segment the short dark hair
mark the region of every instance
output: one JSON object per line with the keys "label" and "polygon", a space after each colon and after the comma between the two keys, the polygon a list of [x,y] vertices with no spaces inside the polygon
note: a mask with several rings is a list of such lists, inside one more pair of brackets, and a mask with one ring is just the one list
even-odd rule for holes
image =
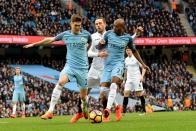
{"label": "short dark hair", "polygon": [[73,14],[71,17],[71,22],[82,22],[82,16],[78,14]]}
{"label": "short dark hair", "polygon": [[95,21],[99,19],[102,19],[105,24],[106,22],[106,21],[104,17],[97,17],[95,20]]}

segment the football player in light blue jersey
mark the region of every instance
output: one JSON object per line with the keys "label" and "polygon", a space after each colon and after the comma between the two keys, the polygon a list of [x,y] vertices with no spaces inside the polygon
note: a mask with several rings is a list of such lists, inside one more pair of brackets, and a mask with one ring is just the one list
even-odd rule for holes
{"label": "football player in light blue jersey", "polygon": [[66,63],[64,69],[61,71],[59,80],[55,87],[53,91],[49,109],[45,114],[40,117],[43,119],[49,119],[53,118],[53,110],[59,99],[63,88],[65,84],[69,82],[76,81],[80,90],[80,95],[82,106],[82,111],[83,115],[86,119],[88,118],[87,99],[87,80],[88,66],[89,68],[88,62],[87,51],[90,46],[91,42],[91,37],[90,33],[85,30],[81,30],[82,21],[82,17],[79,15],[75,14],[71,16],[71,21],[70,26],[71,24],[71,30],[66,31],[52,38],[47,38],[41,41],[28,45],[27,45],[23,47],[28,48],[37,45],[46,44],[50,44],[55,41],[63,40],[66,46],[67,46],[67,50]]}
{"label": "football player in light blue jersey", "polygon": [[[105,35],[103,41],[102,39],[97,47],[99,50],[106,49],[108,53],[108,57],[105,59],[104,64],[104,68],[103,75],[101,79],[101,87],[110,87],[110,88],[107,105],[106,109],[104,111],[104,120],[105,122],[109,121],[109,118],[110,110],[114,102],[117,92],[117,88],[120,83],[121,83],[122,77],[124,70],[124,59],[125,50],[126,46],[127,46],[133,50],[134,55],[143,66],[145,68],[149,69],[149,67],[145,65],[136,49],[131,36],[130,35],[125,33],[125,27],[124,20],[122,19],[118,19],[114,21],[114,25],[113,30],[108,31]],[[121,118],[121,106],[118,105],[115,110],[116,110],[116,119],[118,122]],[[137,29],[136,34],[141,33],[141,29]]]}
{"label": "football player in light blue jersey", "polygon": [[25,80],[23,76],[22,77],[20,67],[16,67],[15,70],[15,76],[13,78],[14,86],[14,90],[12,99],[13,103],[13,111],[10,117],[12,118],[16,118],[16,112],[17,104],[21,103],[19,104],[21,104],[22,112],[22,118],[25,118],[25,93],[24,86]]}

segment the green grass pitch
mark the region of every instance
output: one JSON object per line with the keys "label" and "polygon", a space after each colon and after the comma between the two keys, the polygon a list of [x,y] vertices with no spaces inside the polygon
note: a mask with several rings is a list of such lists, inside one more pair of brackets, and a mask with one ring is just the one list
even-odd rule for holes
{"label": "green grass pitch", "polygon": [[139,114],[138,113],[134,113],[126,114],[126,116],[122,118],[121,122],[116,122],[115,119],[114,114],[112,114],[111,121],[108,123],[92,124],[87,121],[88,120],[82,119],[77,122],[78,123],[70,124],[69,122],[72,116],[57,116],[50,120],[42,120],[38,117],[34,117],[22,119],[23,118],[9,119],[0,119],[0,131],[196,131],[196,111],[188,111],[184,112],[164,112],[154,113],[148,114],[144,116],[139,116]]}

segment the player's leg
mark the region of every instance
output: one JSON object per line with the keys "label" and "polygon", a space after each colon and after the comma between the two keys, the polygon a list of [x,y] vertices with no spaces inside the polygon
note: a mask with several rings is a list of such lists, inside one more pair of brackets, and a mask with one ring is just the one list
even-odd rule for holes
{"label": "player's leg", "polygon": [[87,83],[88,87],[88,95],[90,93],[91,89],[99,86],[100,82],[100,75],[102,71],[100,70],[95,69],[92,65],[88,73]]}
{"label": "player's leg", "polygon": [[100,85],[100,79],[98,78],[94,79],[96,78],[88,77],[87,81],[88,89],[88,95],[90,93],[91,89],[96,88],[94,87],[99,87]]}
{"label": "player's leg", "polygon": [[13,94],[12,100],[13,104],[13,108],[12,106],[13,110],[12,108],[12,113],[10,117],[12,118],[16,118],[16,112],[18,101],[19,94],[18,93],[14,91]]}
{"label": "player's leg", "polygon": [[136,82],[135,87],[136,95],[140,98],[142,110],[142,113],[146,113],[145,104],[144,92],[142,83],[141,82],[137,82],[136,80],[135,84]]}
{"label": "player's leg", "polygon": [[[97,71],[97,70],[93,68],[93,67],[92,65],[88,73],[87,86],[88,84],[88,93],[86,94],[89,94],[92,88],[99,86],[100,82],[100,78],[99,80],[100,76],[99,78],[100,71]],[[79,101],[77,106],[78,108],[78,113],[82,113],[81,103],[81,99],[79,96]]]}
{"label": "player's leg", "polygon": [[[100,83],[101,83],[100,86],[100,98],[104,109],[106,109],[107,105],[109,90],[109,88],[111,80],[111,71],[112,71],[110,67],[109,68],[105,67],[103,71]],[[104,115],[103,120],[104,122],[108,122],[109,121],[109,117],[105,117]]]}
{"label": "player's leg", "polygon": [[55,106],[57,103],[59,99],[62,92],[62,90],[64,86],[72,77],[71,73],[71,69],[67,66],[61,71],[59,80],[54,89],[53,90],[51,98],[50,106],[48,111],[43,115],[40,117],[43,119],[51,119],[53,117],[53,113]]}
{"label": "player's leg", "polygon": [[126,113],[127,106],[128,104],[128,100],[130,93],[132,84],[131,86],[131,82],[127,81],[126,81],[124,89],[124,93],[123,104],[123,113]]}
{"label": "player's leg", "polygon": [[101,83],[100,92],[100,97],[103,107],[103,109],[106,109],[107,104],[107,100],[109,92],[109,90],[110,82],[103,82]]}
{"label": "player's leg", "polygon": [[73,123],[77,122],[80,118],[85,117],[83,118],[88,119],[88,100],[87,91],[88,93],[87,84],[87,74],[88,70],[76,70],[74,75],[75,75],[77,82],[78,86],[80,89],[80,99],[79,104],[78,106],[80,111],[75,115],[74,116],[71,120],[70,122]]}
{"label": "player's leg", "polygon": [[23,91],[24,92],[20,92],[19,95],[19,101],[21,104],[22,114],[22,118],[25,118],[25,92]]}
{"label": "player's leg", "polygon": [[[120,85],[122,77],[122,75],[124,71],[124,66],[122,65],[120,66],[116,66],[118,67],[113,68],[112,73],[111,71],[112,81],[110,86],[110,90],[109,92],[107,106],[104,112],[104,116],[107,118],[109,116],[110,112],[110,110],[116,98],[117,91],[118,85]],[[122,109],[120,105],[118,105],[115,110],[116,112],[116,119],[118,122],[121,118],[121,111]]]}

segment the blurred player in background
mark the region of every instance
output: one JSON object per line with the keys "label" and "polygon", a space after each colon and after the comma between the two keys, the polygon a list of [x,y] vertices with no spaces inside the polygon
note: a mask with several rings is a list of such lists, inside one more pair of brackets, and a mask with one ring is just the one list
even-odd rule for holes
{"label": "blurred player in background", "polygon": [[64,69],[61,71],[59,80],[55,87],[53,91],[49,109],[45,114],[40,117],[43,119],[49,119],[53,118],[53,111],[60,97],[63,88],[66,83],[76,81],[78,86],[80,89],[80,94],[82,109],[83,116],[87,119],[88,118],[87,99],[88,101],[87,94],[87,79],[88,67],[89,67],[88,63],[88,59],[87,52],[88,48],[91,43],[91,37],[90,33],[85,30],[81,29],[82,22],[82,18],[81,16],[77,14],[73,14],[71,17],[71,21],[70,26],[71,24],[71,30],[66,31],[52,38],[47,38],[41,41],[28,45],[27,45],[23,47],[28,48],[37,45],[46,44],[50,44],[55,41],[63,40],[64,42],[67,47],[67,54],[66,58],[67,60]]}
{"label": "blurred player in background", "polygon": [[[146,70],[142,65],[135,57],[133,54],[131,49],[127,48],[126,47],[126,52],[127,56],[125,60],[125,75],[124,79],[125,83],[124,93],[123,106],[123,113],[126,113],[127,103],[128,105],[128,99],[131,91],[135,91],[137,96],[140,98],[142,107],[142,112],[146,113],[145,106],[145,99],[143,95],[143,86],[142,82],[144,81],[144,76],[146,72]],[[140,72],[140,68],[142,68],[142,73]]]}
{"label": "blurred player in background", "polygon": [[13,78],[14,86],[14,90],[12,99],[13,103],[13,111],[10,117],[12,118],[16,118],[16,113],[17,105],[21,104],[22,112],[22,118],[25,118],[25,93],[24,86],[25,80],[23,76],[22,77],[20,67],[16,67],[15,70],[15,76]]}

